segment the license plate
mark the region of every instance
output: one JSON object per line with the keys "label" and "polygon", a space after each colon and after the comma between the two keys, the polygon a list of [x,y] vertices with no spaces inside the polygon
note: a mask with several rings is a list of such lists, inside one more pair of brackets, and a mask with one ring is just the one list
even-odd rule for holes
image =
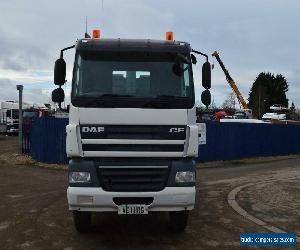
{"label": "license plate", "polygon": [[136,204],[125,205],[127,204],[118,206],[118,214],[138,214],[148,214],[148,206],[144,205]]}

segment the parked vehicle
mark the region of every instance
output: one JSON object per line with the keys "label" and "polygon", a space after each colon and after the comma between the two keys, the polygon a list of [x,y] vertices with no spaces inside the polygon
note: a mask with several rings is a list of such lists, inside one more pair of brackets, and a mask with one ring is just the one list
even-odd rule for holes
{"label": "parked vehicle", "polygon": [[[100,30],[94,30],[92,38],[79,39],[76,44],[62,50],[60,58],[56,61],[54,80],[59,87],[52,92],[52,100],[59,103],[60,108],[64,98],[64,92],[61,87],[65,82],[66,63],[63,58],[64,51],[75,47],[76,50],[69,117],[67,132],[66,150],[69,158],[69,185],[67,193],[69,207],[73,212],[75,227],[80,232],[86,232],[90,229],[92,212],[115,212],[119,214],[146,214],[153,212],[166,211],[170,213],[170,222],[173,229],[180,231],[186,227],[189,211],[195,207],[195,159],[198,155],[198,127],[196,123],[195,90],[192,75],[192,63],[195,63],[195,56],[191,53],[204,54],[194,50],[185,42],[173,41],[173,33],[167,33],[166,40],[100,39]],[[203,70],[203,84],[210,85],[210,65]]]}
{"label": "parked vehicle", "polygon": [[[1,124],[5,124],[6,130],[6,132],[5,133],[9,135],[18,134],[19,126],[19,103],[14,101],[5,101],[0,103],[0,122]],[[25,109],[30,107],[31,106],[27,104],[23,104],[22,106],[24,110]]]}
{"label": "parked vehicle", "polygon": [[226,115],[222,118],[220,119],[234,119],[234,116],[228,115]]}
{"label": "parked vehicle", "polygon": [[270,107],[271,112],[269,112],[265,113],[262,117],[262,120],[267,121],[277,120],[279,121],[286,120],[291,118],[290,115],[289,109],[286,108],[279,104],[275,104]]}
{"label": "parked vehicle", "polygon": [[213,111],[203,111],[205,112],[200,112],[198,115],[197,119],[197,123],[200,122],[207,121],[211,121],[215,120],[215,117]]}
{"label": "parked vehicle", "polygon": [[264,121],[279,120],[286,120],[287,116],[286,114],[275,113],[275,112],[273,113],[267,113],[262,116],[262,120]]}
{"label": "parked vehicle", "polygon": [[289,109],[285,107],[280,104],[275,104],[271,106],[270,105],[270,110],[273,111],[286,111]]}
{"label": "parked vehicle", "polygon": [[220,122],[235,123],[267,123],[261,120],[255,119],[243,119],[245,118],[239,119],[238,118],[232,119],[226,119],[222,118],[224,119],[220,119]]}
{"label": "parked vehicle", "polygon": [[224,111],[219,111],[214,114],[216,120],[219,120],[225,118],[227,115],[228,114]]}
{"label": "parked vehicle", "polygon": [[234,119],[251,119],[252,115],[252,110],[250,109],[243,109],[245,110],[240,110],[235,112],[234,117]]}
{"label": "parked vehicle", "polygon": [[31,125],[34,119],[37,119],[39,116],[39,111],[36,109],[32,108],[30,109],[24,110],[23,115],[23,124],[26,125]]}

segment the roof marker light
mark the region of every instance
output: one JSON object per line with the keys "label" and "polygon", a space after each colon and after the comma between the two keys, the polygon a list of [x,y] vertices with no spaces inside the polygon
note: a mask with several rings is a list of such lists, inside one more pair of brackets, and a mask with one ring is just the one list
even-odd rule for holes
{"label": "roof marker light", "polygon": [[92,38],[95,39],[99,39],[100,37],[100,29],[93,29],[92,32]]}
{"label": "roof marker light", "polygon": [[166,39],[167,41],[171,41],[174,40],[173,37],[174,39],[173,32],[169,31],[167,32],[166,33]]}

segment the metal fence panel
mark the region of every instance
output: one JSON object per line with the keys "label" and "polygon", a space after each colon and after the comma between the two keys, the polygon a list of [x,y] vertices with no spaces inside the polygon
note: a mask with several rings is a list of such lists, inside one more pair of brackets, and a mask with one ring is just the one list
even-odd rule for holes
{"label": "metal fence panel", "polygon": [[220,160],[230,160],[237,159],[260,156],[268,156],[292,154],[300,153],[300,125],[284,124],[262,124],[240,123],[224,123],[212,122],[207,124],[207,138],[206,145],[199,145],[199,156],[198,161],[202,162]]}
{"label": "metal fence panel", "polygon": [[31,148],[30,153],[34,159],[42,162],[51,163],[61,163],[59,164],[67,163],[66,148],[65,149],[66,137],[66,127],[68,123],[68,119],[64,118],[47,117],[34,120],[32,124],[30,139],[31,137]]}

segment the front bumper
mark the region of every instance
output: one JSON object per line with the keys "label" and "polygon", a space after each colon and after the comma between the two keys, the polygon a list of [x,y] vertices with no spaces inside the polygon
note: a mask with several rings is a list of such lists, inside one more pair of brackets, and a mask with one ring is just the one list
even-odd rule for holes
{"label": "front bumper", "polygon": [[70,210],[86,211],[101,212],[118,212],[118,206],[114,203],[113,198],[118,197],[153,197],[153,202],[149,205],[148,212],[157,211],[172,211],[191,210],[194,208],[195,200],[195,187],[165,187],[162,191],[156,192],[109,192],[105,191],[100,187],[69,187],[67,191],[68,202]]}

